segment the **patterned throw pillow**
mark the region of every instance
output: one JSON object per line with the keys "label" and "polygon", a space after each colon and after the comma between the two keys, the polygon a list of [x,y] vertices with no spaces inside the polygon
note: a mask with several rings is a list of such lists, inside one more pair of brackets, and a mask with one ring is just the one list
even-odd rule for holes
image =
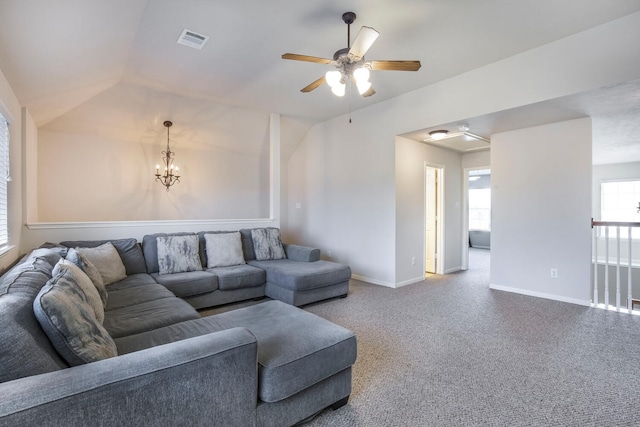
{"label": "patterned throw pillow", "polygon": [[199,244],[197,234],[182,236],[167,236],[157,237],[157,246],[159,273],[160,275],[184,272],[197,271],[201,271],[202,267],[199,255]]}
{"label": "patterned throw pillow", "polygon": [[60,269],[59,274],[50,279],[36,297],[33,304],[34,314],[54,347],[58,352],[71,366],[75,366],[117,356],[117,349],[115,343],[101,324],[96,319],[95,312],[72,272],[72,268]]}
{"label": "patterned throw pillow", "polygon": [[104,307],[98,291],[88,276],[84,273],[80,267],[68,260],[61,259],[55,266],[52,272],[52,278],[68,271],[67,278],[71,281],[75,282],[85,295],[88,303],[94,311],[94,314],[97,320],[102,324],[104,320]]}
{"label": "patterned throw pillow", "polygon": [[111,242],[108,242],[104,244],[96,247],[78,247],[74,249],[82,254],[96,267],[100,274],[106,286],[126,278],[126,270],[118,252]]}
{"label": "patterned throw pillow", "polygon": [[106,307],[107,303],[108,294],[103,281],[102,277],[96,267],[89,261],[87,257],[70,247],[67,254],[66,259],[81,268],[85,274],[89,277],[99,294],[102,301],[103,307]]}
{"label": "patterned throw pillow", "polygon": [[283,248],[280,236],[280,230],[276,228],[260,228],[251,230],[251,235],[253,243],[256,260],[260,261],[265,260],[272,260],[285,259],[286,255]]}
{"label": "patterned throw pillow", "polygon": [[239,265],[246,263],[243,254],[240,232],[233,232],[231,233],[216,233],[204,234],[206,245],[207,263],[207,267],[210,268]]}

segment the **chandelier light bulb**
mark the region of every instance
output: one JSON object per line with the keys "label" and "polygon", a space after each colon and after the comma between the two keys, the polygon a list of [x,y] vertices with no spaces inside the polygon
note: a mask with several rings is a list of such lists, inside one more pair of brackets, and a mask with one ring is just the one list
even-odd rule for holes
{"label": "chandelier light bulb", "polygon": [[331,70],[333,71],[328,71],[325,75],[325,79],[328,85],[332,88],[336,85],[339,84],[342,77],[342,73],[340,71],[336,70]]}

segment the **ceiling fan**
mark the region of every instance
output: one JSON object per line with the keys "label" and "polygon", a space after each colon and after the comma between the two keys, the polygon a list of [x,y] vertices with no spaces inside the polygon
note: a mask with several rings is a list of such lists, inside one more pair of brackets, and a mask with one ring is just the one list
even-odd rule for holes
{"label": "ceiling fan", "polygon": [[305,93],[310,92],[326,82],[331,88],[333,93],[338,96],[344,96],[347,82],[351,80],[355,83],[359,93],[366,97],[370,96],[376,93],[369,81],[370,70],[418,71],[421,66],[420,61],[406,60],[377,60],[365,61],[364,56],[380,34],[371,27],[363,26],[357,35],[352,46],[350,42],[350,25],[356,20],[356,14],[352,12],[345,12],[342,16],[342,20],[348,25],[347,38],[347,47],[336,51],[331,59],[288,53],[282,55],[283,59],[302,61],[334,65],[336,70],[328,71],[325,75],[303,88],[301,92]]}

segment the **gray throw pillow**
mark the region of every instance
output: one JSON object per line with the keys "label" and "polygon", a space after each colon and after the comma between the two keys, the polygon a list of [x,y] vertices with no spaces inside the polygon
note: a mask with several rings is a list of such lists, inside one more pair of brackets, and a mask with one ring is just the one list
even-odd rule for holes
{"label": "gray throw pillow", "polygon": [[199,255],[199,244],[197,235],[193,235],[177,236],[165,236],[157,237],[158,266],[160,275],[184,272],[197,271],[201,271],[202,267]]}
{"label": "gray throw pillow", "polygon": [[108,242],[104,244],[96,247],[78,247],[74,249],[84,255],[98,270],[103,280],[104,285],[109,285],[127,277],[125,267],[118,252],[112,243]]}
{"label": "gray throw pillow", "polygon": [[276,228],[260,228],[251,230],[251,235],[253,243],[256,260],[260,261],[265,260],[272,260],[285,259],[286,257],[280,236],[280,230]]}
{"label": "gray throw pillow", "polygon": [[70,269],[61,269],[59,274],[50,279],[35,298],[33,306],[35,316],[54,347],[70,366],[75,366],[117,356],[117,349],[113,340],[96,318],[94,310],[90,304],[87,297],[80,287]]}
{"label": "gray throw pillow", "polygon": [[207,262],[207,267],[210,268],[239,265],[246,263],[244,259],[240,232],[233,232],[231,233],[218,233],[204,234],[206,244]]}
{"label": "gray throw pillow", "polygon": [[84,294],[89,304],[94,311],[94,314],[97,320],[102,324],[104,320],[104,307],[98,291],[88,276],[84,273],[80,267],[68,260],[61,259],[55,266],[52,272],[52,277],[55,277],[64,273],[69,272],[66,276],[69,280],[75,282]]}
{"label": "gray throw pillow", "polygon": [[103,307],[107,305],[108,294],[103,281],[102,277],[97,269],[86,256],[72,248],[69,248],[66,259],[79,267],[90,279],[97,290],[102,301]]}

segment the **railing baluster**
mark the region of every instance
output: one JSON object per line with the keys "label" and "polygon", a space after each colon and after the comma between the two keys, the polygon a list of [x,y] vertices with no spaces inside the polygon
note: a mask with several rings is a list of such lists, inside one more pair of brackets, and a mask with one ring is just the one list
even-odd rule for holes
{"label": "railing baluster", "polygon": [[633,308],[632,298],[633,300],[632,291],[632,227],[628,227],[628,264],[627,269],[628,267],[627,283],[628,287],[627,304],[627,308],[629,313],[631,313]]}
{"label": "railing baluster", "polygon": [[594,256],[593,254],[594,262],[594,295],[593,300],[596,307],[597,307],[599,302],[598,289],[598,232],[599,228],[594,226],[593,231],[593,248]]}
{"label": "railing baluster", "polygon": [[620,226],[616,226],[616,248],[617,252],[616,257],[616,311],[620,312],[621,300],[621,294],[620,271]]}
{"label": "railing baluster", "polygon": [[599,275],[599,243],[603,240],[604,248],[604,309],[613,310],[614,306],[610,304],[609,282],[613,272],[610,269],[611,265],[610,252],[610,228],[615,227],[616,236],[615,255],[616,297],[615,310],[619,312],[623,309],[622,303],[621,274],[622,259],[621,246],[621,228],[627,228],[627,255],[628,257],[626,265],[627,271],[627,297],[626,310],[629,314],[633,312],[633,271],[634,267],[633,262],[633,232],[634,228],[640,228],[640,222],[618,222],[592,221],[593,234],[592,239],[593,273],[593,306],[599,307],[599,288],[600,284]]}
{"label": "railing baluster", "polygon": [[605,272],[604,270],[605,278],[605,292],[604,296],[605,304],[605,309],[609,309],[609,228],[608,225],[605,229]]}

